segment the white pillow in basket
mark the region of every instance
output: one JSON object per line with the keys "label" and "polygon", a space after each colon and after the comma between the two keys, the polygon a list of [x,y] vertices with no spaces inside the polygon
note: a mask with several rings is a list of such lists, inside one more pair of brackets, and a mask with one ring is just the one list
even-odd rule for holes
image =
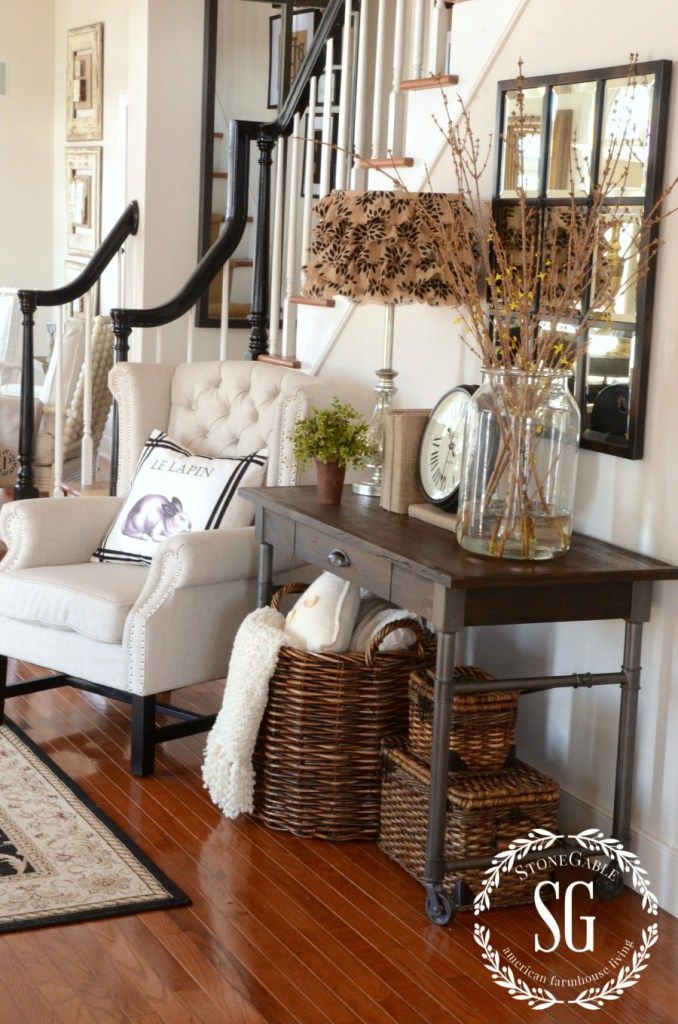
{"label": "white pillow in basket", "polygon": [[[375,635],[387,624],[401,619],[416,618],[413,614],[396,607],[387,601],[368,593],[362,600],[350,644],[350,651],[362,651],[367,648]],[[379,646],[379,652],[402,650],[414,645],[417,638],[411,629],[403,627],[396,630],[383,639]]]}
{"label": "white pillow in basket", "polygon": [[329,572],[325,572],[315,580],[299,598],[287,616],[285,629],[304,650],[316,653],[341,653],[348,650],[360,604],[360,587]]}
{"label": "white pillow in basket", "polygon": [[266,452],[259,452],[243,457],[210,458],[195,455],[159,430],[154,430],[144,445],[130,490],[122,507],[91,559],[96,562],[150,563],[160,544],[169,537],[182,533],[251,526],[254,518],[254,506],[237,495],[241,486],[257,487],[263,485],[266,465]]}

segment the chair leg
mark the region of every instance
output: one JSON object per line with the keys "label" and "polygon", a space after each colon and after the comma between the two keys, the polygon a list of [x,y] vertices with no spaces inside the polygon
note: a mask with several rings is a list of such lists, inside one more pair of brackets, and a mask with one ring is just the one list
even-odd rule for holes
{"label": "chair leg", "polygon": [[8,657],[0,654],[0,725],[4,724],[4,708],[7,685]]}
{"label": "chair leg", "polygon": [[131,768],[133,776],[142,777],[154,774],[156,695],[148,696],[132,695],[132,730],[131,753]]}

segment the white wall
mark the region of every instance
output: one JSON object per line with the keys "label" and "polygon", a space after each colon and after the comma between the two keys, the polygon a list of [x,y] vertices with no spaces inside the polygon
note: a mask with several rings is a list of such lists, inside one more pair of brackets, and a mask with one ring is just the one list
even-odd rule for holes
{"label": "white wall", "polygon": [[[121,138],[120,102],[128,93],[128,0],[60,0],[49,5],[54,11],[53,64],[53,82],[54,110],[52,144],[53,148],[53,285],[57,286],[65,283],[66,237],[67,212],[66,207],[65,162],[66,139],[65,135],[67,70],[66,63],[67,34],[70,29],[103,21],[103,141],[82,142],[85,147],[102,146],[102,192],[101,239],[105,236],[122,212],[126,203],[124,192],[125,168],[121,166],[120,154],[124,144]],[[117,274],[114,262],[104,274],[100,289],[100,309],[105,313],[117,301]]]}
{"label": "white wall", "polygon": [[[0,98],[0,283],[4,286],[49,288],[52,280],[52,139],[54,54],[52,40],[53,0],[3,0],[0,24],[0,59],[7,62],[7,95]],[[37,317],[36,350],[41,350],[43,315]]]}
{"label": "white wall", "polygon": [[[575,525],[580,531],[678,563],[678,467],[675,452],[678,435],[676,333],[678,294],[673,281],[678,260],[678,222],[674,217],[662,227],[666,244],[659,258],[644,460],[635,462],[589,452],[581,452]],[[632,0],[571,1],[564,10],[561,0],[531,0],[504,48],[495,59],[472,107],[474,129],[483,138],[494,130],[497,80],[515,77],[518,56],[523,56],[527,76],[624,64],[630,51],[638,51],[640,60],[678,59],[678,5],[646,0],[639,18]],[[663,905],[678,915],[678,649],[674,639],[678,614],[678,584],[657,585],[652,620],[645,631],[636,774],[632,822],[635,842]],[[553,774],[562,784],[565,823],[610,827],[619,693],[615,688],[579,692],[559,691],[522,698],[518,747],[524,757]],[[499,674],[617,670],[621,663],[623,627],[620,623],[488,628],[469,638],[467,657]],[[450,385],[478,380],[478,366],[464,351],[450,314],[413,307],[397,311],[395,355],[401,406],[430,406]],[[323,374],[364,382],[380,360],[379,309],[366,307],[355,312],[348,329],[326,362]],[[463,31],[464,18],[493,18],[498,9],[507,16],[518,6],[513,0],[476,0],[460,7],[454,18]],[[665,178],[670,181],[678,172],[678,82],[673,78]],[[418,140],[410,134],[408,155],[432,157],[436,148],[429,117],[416,117]],[[460,89],[467,90],[482,61],[469,46],[455,51],[465,54]],[[434,187],[452,191],[454,184],[447,160],[442,158],[434,174]],[[488,173],[485,194],[492,194]]]}

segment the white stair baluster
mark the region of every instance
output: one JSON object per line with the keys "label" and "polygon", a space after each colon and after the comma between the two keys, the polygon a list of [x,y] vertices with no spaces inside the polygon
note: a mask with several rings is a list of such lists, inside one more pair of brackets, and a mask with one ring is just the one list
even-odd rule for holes
{"label": "white stair baluster", "polygon": [[197,306],[195,306],[187,313],[187,342],[186,361],[189,363],[193,363],[195,356],[195,321],[197,314]]}
{"label": "white stair baluster", "polygon": [[332,143],[332,106],[334,82],[334,39],[330,38],[326,44],[325,81],[325,90],[323,102],[323,114],[322,141],[320,163],[320,196],[323,197],[329,193],[331,186],[331,171],[333,151],[331,147]]}
{"label": "white stair baluster", "polygon": [[384,81],[386,61],[386,33],[387,11],[390,7],[390,0],[379,0],[375,57],[375,71],[373,97],[372,128],[371,159],[377,159],[381,156],[383,113]]}
{"label": "white stair baluster", "polygon": [[285,302],[283,318],[282,355],[287,358],[293,358],[296,346],[296,307],[289,301],[295,292],[298,264],[297,233],[299,194],[299,178],[302,142],[301,133],[301,116],[298,112],[294,117],[290,150],[291,151],[288,196],[288,205],[287,246],[285,276]]}
{"label": "white stair baluster", "polygon": [[405,37],[405,0],[396,0],[393,60],[393,81],[389,104],[388,139],[387,146],[389,154],[397,157],[402,155],[403,143],[404,114],[404,96],[400,88],[403,77],[404,49]]}
{"label": "white stair baluster", "polygon": [[448,73],[447,62],[447,39],[451,21],[451,12],[446,8],[444,0],[429,0],[430,6],[428,46],[428,73],[435,76],[443,75]]}
{"label": "white stair baluster", "polygon": [[81,448],[81,482],[83,487],[93,484],[93,448],[92,425],[92,312],[91,293],[87,292],[84,297],[85,339],[84,368],[83,419],[83,434]]}
{"label": "white stair baluster", "polygon": [[426,17],[427,0],[415,0],[413,16],[414,19],[412,33],[412,58],[411,79],[421,79],[423,74],[424,36],[424,32]]}
{"label": "white stair baluster", "polygon": [[301,258],[300,265],[304,265],[306,261],[306,255],[311,241],[312,221],[313,187],[313,177],[315,146],[315,123],[317,100],[317,79],[314,75],[310,81],[309,104],[307,115],[306,148],[304,174],[304,188],[303,211],[301,241]]}
{"label": "white stair baluster", "polygon": [[356,81],[354,140],[353,150],[355,155],[352,169],[353,189],[364,190],[367,186],[367,170],[359,166],[358,159],[366,157],[367,87],[368,29],[370,10],[370,0],[363,0],[360,8],[359,19],[358,63]]}
{"label": "white stair baluster", "polygon": [[156,328],[155,345],[155,362],[158,364],[163,362],[163,338],[161,326]]}
{"label": "white stair baluster", "polygon": [[64,406],[63,383],[63,307],[59,306],[56,311],[56,329],[54,337],[53,357],[56,361],[54,415],[54,471],[52,497],[63,497],[64,434]]}
{"label": "white stair baluster", "polygon": [[222,274],[221,309],[219,344],[219,357],[222,362],[227,360],[228,356],[228,339],[229,323],[230,301],[230,278],[231,274],[230,263],[230,259],[223,265]]}
{"label": "white stair baluster", "polygon": [[281,294],[282,284],[282,265],[285,204],[285,177],[286,141],[284,137],[280,137],[277,144],[276,153],[276,178],[274,202],[274,209],[271,264],[271,284],[270,288],[271,304],[269,339],[269,350],[272,355],[279,355]]}
{"label": "white stair baluster", "polygon": [[350,94],[352,69],[351,64],[352,51],[351,44],[352,20],[352,0],[345,0],[345,9],[342,39],[342,56],[337,141],[336,188],[341,189],[346,188],[348,177],[348,158],[350,107]]}

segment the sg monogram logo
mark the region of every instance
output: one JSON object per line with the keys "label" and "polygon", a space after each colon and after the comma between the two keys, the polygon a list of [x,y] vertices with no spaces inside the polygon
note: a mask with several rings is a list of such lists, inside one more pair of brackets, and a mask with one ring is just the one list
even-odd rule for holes
{"label": "sg monogram logo", "polygon": [[[481,948],[483,962],[493,981],[513,999],[521,1001],[537,1011],[557,1005],[568,1005],[590,1010],[602,1009],[640,980],[650,958],[650,950],[659,937],[656,920],[644,927],[639,938],[630,938],[611,956],[596,949],[596,899],[610,899],[620,891],[625,880],[642,894],[642,909],[652,918],[658,914],[657,900],[650,890],[646,872],[635,854],[623,848],[622,844],[595,829],[587,829],[575,835],[556,834],[544,829],[534,829],[527,837],[515,839],[494,856],[481,888],[474,900],[474,913],[478,917],[491,908],[491,898],[507,875],[521,880],[526,896],[533,885],[532,897],[537,917],[533,949],[524,950],[501,943],[500,948],[494,948],[489,925],[476,920],[473,938]],[[538,955],[555,953],[562,942],[572,954],[589,954],[577,973],[564,976],[553,973],[553,961],[539,962]],[[593,880],[576,879],[565,883],[553,875],[560,868],[583,870],[593,875]]]}
{"label": "sg monogram logo", "polygon": [[[564,938],[568,949],[574,952],[594,952],[594,938],[595,916],[581,916],[578,920],[585,923],[586,940],[583,946],[575,945],[573,937],[573,894],[576,888],[583,888],[588,894],[590,900],[594,899],[594,887],[592,881],[588,882],[577,880],[568,884],[565,890],[564,901]],[[560,928],[555,918],[543,901],[542,894],[546,889],[551,889],[556,899],[560,899],[560,882],[547,880],[539,883],[536,887],[534,899],[535,905],[540,917],[549,927],[553,941],[549,947],[541,944],[539,934],[535,932],[534,943],[535,952],[552,953],[560,946],[561,936]]]}

